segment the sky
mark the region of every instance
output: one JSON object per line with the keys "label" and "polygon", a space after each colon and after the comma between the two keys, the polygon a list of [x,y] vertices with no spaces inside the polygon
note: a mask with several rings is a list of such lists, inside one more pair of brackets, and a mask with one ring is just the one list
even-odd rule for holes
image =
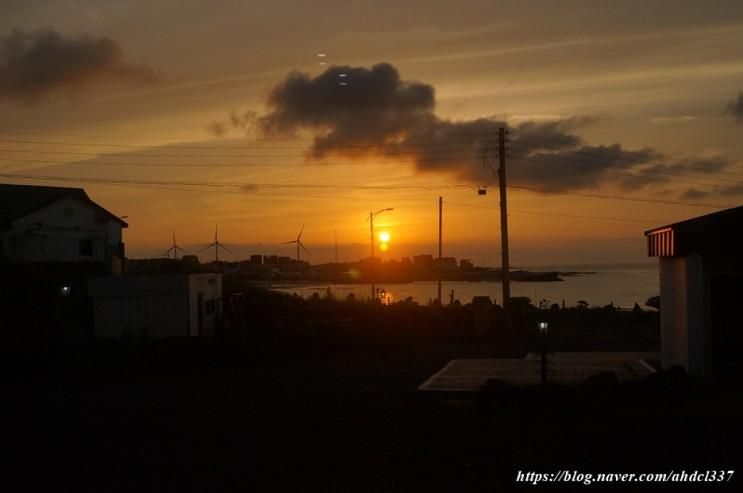
{"label": "sky", "polygon": [[741,204],[743,183],[743,4],[738,1],[437,1],[195,1],[3,1],[0,7],[0,178],[3,182],[83,187],[95,201],[128,221],[125,240],[129,257],[158,256],[169,247],[174,230],[179,244],[194,253],[212,241],[217,223],[220,239],[232,252],[220,256],[238,260],[252,253],[295,255],[292,241],[304,225],[303,239],[313,264],[334,260],[337,249],[339,261],[369,256],[369,211],[394,208],[375,217],[375,229],[390,233],[389,250],[375,252],[384,259],[437,252],[438,196],[443,196],[444,255],[470,258],[479,264],[498,265],[500,253],[496,133],[501,126],[509,130],[506,154],[511,260],[517,266],[645,260],[643,230]]}

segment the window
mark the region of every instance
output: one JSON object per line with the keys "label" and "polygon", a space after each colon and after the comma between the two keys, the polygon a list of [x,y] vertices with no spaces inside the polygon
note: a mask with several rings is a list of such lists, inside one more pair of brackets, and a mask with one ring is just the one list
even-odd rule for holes
{"label": "window", "polygon": [[207,300],[206,305],[206,314],[209,315],[213,314],[215,310],[215,301],[213,300]]}
{"label": "window", "polygon": [[79,252],[81,257],[93,257],[93,239],[81,239],[79,242]]}

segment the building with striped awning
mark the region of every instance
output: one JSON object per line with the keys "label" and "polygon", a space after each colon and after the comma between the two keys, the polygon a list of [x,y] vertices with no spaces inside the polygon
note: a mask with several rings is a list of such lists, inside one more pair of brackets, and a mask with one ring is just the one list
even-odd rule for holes
{"label": "building with striped awning", "polygon": [[690,374],[699,375],[739,368],[741,358],[738,354],[743,343],[743,313],[738,308],[743,290],[743,205],[646,231],[648,257],[658,257],[660,275],[662,362],[664,368],[676,365],[683,365]]}

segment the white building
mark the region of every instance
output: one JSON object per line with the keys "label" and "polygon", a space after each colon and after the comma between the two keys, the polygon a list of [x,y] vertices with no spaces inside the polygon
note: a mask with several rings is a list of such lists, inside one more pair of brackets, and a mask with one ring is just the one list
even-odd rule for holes
{"label": "white building", "polygon": [[121,273],[125,254],[122,239],[122,230],[128,224],[93,201],[82,189],[53,187],[0,184],[0,261],[16,264],[42,264],[49,263],[70,264],[95,264],[102,267],[100,272]]}
{"label": "white building", "polygon": [[182,336],[197,336],[212,337],[222,315],[222,274],[179,274],[175,275],[118,276],[88,279],[88,292],[93,301],[94,310],[93,321],[93,333],[96,338],[115,339],[129,338],[136,339],[142,338],[151,339]]}
{"label": "white building", "polygon": [[659,257],[660,278],[661,352],[663,368],[682,364],[690,374],[702,376],[713,372],[728,371],[739,363],[743,340],[743,316],[739,308],[743,283],[743,207],[737,207],[647,231],[648,256]]}

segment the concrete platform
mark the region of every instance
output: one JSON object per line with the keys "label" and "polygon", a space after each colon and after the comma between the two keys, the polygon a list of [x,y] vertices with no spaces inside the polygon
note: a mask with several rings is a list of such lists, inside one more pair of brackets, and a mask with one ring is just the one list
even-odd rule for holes
{"label": "concrete platform", "polygon": [[[523,359],[459,359],[450,361],[447,365],[419,386],[418,391],[475,392],[490,379],[496,378],[512,384],[523,385],[538,385],[540,381],[540,355],[531,352]],[[642,378],[656,371],[643,359],[657,359],[659,353],[616,353],[584,352],[582,353],[555,353],[550,355],[549,381],[567,385],[579,383],[587,377],[605,371],[613,371],[622,382]]]}

